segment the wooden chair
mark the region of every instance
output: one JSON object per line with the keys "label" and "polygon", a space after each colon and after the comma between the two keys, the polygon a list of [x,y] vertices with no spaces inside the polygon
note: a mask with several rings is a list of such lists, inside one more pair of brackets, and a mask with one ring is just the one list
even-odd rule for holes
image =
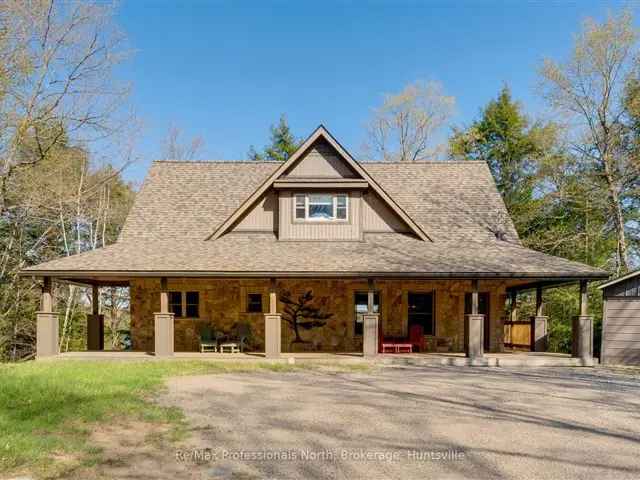
{"label": "wooden chair", "polygon": [[217,348],[218,342],[215,336],[212,328],[208,326],[204,326],[200,333],[200,353],[211,352],[217,352]]}

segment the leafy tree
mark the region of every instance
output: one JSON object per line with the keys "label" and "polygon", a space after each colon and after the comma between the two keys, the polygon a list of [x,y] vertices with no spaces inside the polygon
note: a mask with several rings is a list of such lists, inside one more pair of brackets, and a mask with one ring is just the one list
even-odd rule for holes
{"label": "leafy tree", "polygon": [[300,330],[310,330],[314,328],[323,326],[327,323],[324,321],[330,318],[334,315],[330,313],[323,312],[321,308],[313,305],[314,296],[312,291],[309,290],[294,299],[290,291],[284,290],[280,296],[280,301],[285,305],[282,317],[284,321],[288,323],[295,333],[294,343],[307,343],[300,337]]}
{"label": "leafy tree", "polygon": [[570,121],[573,127],[569,130],[570,148],[582,165],[582,181],[591,187],[593,196],[604,198],[609,230],[615,232],[617,245],[613,254],[614,271],[619,274],[629,269],[631,256],[638,245],[637,214],[639,207],[640,170],[637,159],[637,150],[634,139],[635,125],[632,121],[637,111],[637,89],[634,83],[640,72],[640,65],[638,61],[638,30],[634,25],[631,13],[627,10],[600,23],[588,18],[584,23],[583,28],[577,37],[570,57],[562,63],[547,59],[541,67],[540,72],[543,95],[551,107]]}
{"label": "leafy tree", "polygon": [[258,153],[253,146],[250,147],[249,158],[256,161],[285,161],[297,150],[301,143],[301,140],[297,138],[292,134],[285,115],[282,114],[278,123],[279,124],[270,126],[271,138],[271,144],[265,147],[262,153]]}

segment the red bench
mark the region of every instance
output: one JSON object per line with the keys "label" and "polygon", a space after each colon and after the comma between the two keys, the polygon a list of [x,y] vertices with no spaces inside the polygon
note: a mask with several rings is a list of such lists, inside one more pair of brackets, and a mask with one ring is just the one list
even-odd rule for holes
{"label": "red bench", "polygon": [[413,344],[409,343],[382,343],[382,353],[412,353]]}

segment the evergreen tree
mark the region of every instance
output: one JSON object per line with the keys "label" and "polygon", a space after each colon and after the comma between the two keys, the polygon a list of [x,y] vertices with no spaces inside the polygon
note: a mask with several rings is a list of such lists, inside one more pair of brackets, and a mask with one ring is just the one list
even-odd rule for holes
{"label": "evergreen tree", "polygon": [[270,126],[271,138],[271,144],[265,147],[262,153],[257,152],[252,145],[250,148],[249,159],[257,161],[285,161],[297,150],[301,143],[300,139],[298,139],[292,134],[285,115],[282,114],[277,125]]}
{"label": "evergreen tree", "polygon": [[527,227],[521,224],[528,216],[527,211],[533,198],[534,180],[536,169],[536,160],[543,155],[545,138],[550,134],[550,126],[544,127],[537,124],[531,125],[520,104],[513,100],[509,88],[505,86],[496,99],[489,102],[482,112],[481,118],[465,130],[455,129],[450,142],[450,156],[458,159],[486,161],[512,218],[520,224],[515,225],[520,234]]}

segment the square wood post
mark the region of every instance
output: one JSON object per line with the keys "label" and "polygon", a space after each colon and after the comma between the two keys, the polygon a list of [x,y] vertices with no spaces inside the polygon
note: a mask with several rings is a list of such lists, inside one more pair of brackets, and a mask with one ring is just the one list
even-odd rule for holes
{"label": "square wood post", "polygon": [[367,313],[363,317],[363,355],[366,357],[375,357],[378,353],[378,347],[379,341],[378,337],[379,325],[379,314],[374,312],[375,287],[373,279],[368,279],[368,294]]}
{"label": "square wood post", "polygon": [[585,280],[580,280],[580,311],[578,316],[574,317],[572,327],[572,356],[580,358],[586,362],[592,362],[593,358],[593,317],[588,314],[588,282]]}
{"label": "square wood post", "polygon": [[174,314],[169,311],[169,307],[167,283],[167,278],[161,278],[160,299],[160,312],[154,313],[154,334],[155,356],[160,357],[166,357],[173,356],[174,352]]}
{"label": "square wood post", "polygon": [[264,314],[265,320],[265,356],[268,358],[276,358],[280,357],[281,351],[281,315],[277,311],[277,288],[276,279],[271,279],[269,291],[269,313]]}
{"label": "square wood post", "polygon": [[471,314],[465,316],[465,353],[467,357],[473,359],[484,357],[484,315],[479,313],[479,280],[472,280],[471,309]]}
{"label": "square wood post", "polygon": [[92,314],[87,315],[87,349],[90,351],[97,351],[104,350],[104,316],[99,314],[99,287],[96,285],[92,285]]}
{"label": "square wood post", "polygon": [[536,352],[543,352],[547,350],[547,326],[548,318],[544,314],[544,307],[542,293],[542,287],[538,286],[536,289],[536,315],[530,318],[531,324],[530,330],[531,340],[531,351]]}
{"label": "square wood post", "polygon": [[39,358],[53,357],[59,354],[59,325],[58,314],[53,311],[53,304],[52,281],[51,277],[44,277],[42,289],[40,310],[36,314],[36,357]]}

